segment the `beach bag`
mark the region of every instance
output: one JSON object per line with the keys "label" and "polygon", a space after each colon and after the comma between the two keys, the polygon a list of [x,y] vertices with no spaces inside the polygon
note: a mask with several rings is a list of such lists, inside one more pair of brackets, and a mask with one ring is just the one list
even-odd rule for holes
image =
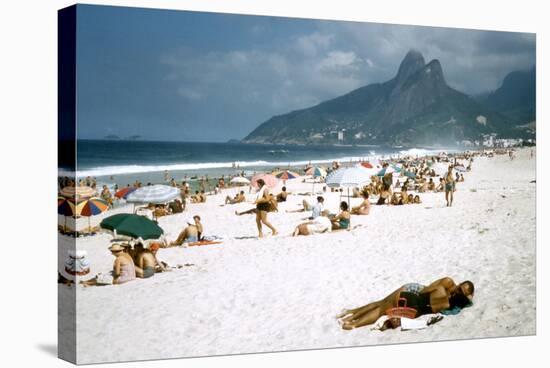
{"label": "beach bag", "polygon": [[397,307],[387,309],[386,311],[386,315],[390,318],[395,317],[399,317],[397,318],[403,317],[412,319],[416,318],[417,314],[417,310],[415,308],[407,307],[407,299],[405,298],[399,298],[398,305]]}

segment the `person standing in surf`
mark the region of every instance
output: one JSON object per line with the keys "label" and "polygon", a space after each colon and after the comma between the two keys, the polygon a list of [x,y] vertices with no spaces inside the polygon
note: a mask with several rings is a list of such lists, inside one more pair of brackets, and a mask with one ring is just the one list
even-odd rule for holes
{"label": "person standing in surf", "polygon": [[277,231],[273,225],[271,225],[267,218],[267,214],[271,209],[271,201],[268,189],[263,179],[258,179],[257,182],[259,189],[257,193],[256,200],[256,222],[260,238],[263,237],[263,228],[262,224],[266,226],[271,229],[273,235],[277,235]]}

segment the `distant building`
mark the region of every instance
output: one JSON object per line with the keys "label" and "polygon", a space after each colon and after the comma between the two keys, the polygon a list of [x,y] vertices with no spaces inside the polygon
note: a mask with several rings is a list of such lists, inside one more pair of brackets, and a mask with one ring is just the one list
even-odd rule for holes
{"label": "distant building", "polygon": [[339,144],[343,144],[344,140],[344,130],[340,130],[342,131],[338,131],[338,142]]}

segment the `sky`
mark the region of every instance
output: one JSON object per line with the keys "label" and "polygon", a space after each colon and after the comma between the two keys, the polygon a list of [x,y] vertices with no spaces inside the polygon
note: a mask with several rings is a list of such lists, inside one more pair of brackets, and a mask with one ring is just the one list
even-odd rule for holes
{"label": "sky", "polygon": [[117,135],[123,138],[136,135],[148,140],[223,142],[232,139],[242,139],[259,125],[273,116],[312,106],[368,84],[384,82],[394,77],[401,61],[410,49],[421,51],[427,63],[434,58],[440,60],[447,83],[459,91],[473,95],[495,90],[510,71],[530,69],[536,63],[536,34],[321,20],[83,5],[77,6],[77,119],[79,139],[101,139],[108,135]]}

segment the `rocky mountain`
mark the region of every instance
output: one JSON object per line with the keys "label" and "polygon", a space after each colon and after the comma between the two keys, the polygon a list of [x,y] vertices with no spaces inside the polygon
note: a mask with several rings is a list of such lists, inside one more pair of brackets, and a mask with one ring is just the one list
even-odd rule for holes
{"label": "rocky mountain", "polygon": [[501,86],[496,90],[488,95],[483,102],[495,111],[499,111],[508,116],[514,124],[521,125],[527,124],[536,120],[536,69],[534,67],[526,71],[515,71],[508,74],[504,79]]}
{"label": "rocky mountain", "polygon": [[440,62],[436,59],[426,63],[420,51],[410,50],[401,63],[396,76],[387,82],[371,84],[357,89],[337,98],[323,102],[312,107],[273,117],[259,126],[242,141],[246,143],[313,144],[338,143],[338,132],[343,132],[343,144],[424,144],[428,145],[453,143],[466,139],[476,139],[482,135],[495,132],[504,135],[514,134],[511,130],[512,119],[490,108],[487,104],[481,103],[447,85]]}

